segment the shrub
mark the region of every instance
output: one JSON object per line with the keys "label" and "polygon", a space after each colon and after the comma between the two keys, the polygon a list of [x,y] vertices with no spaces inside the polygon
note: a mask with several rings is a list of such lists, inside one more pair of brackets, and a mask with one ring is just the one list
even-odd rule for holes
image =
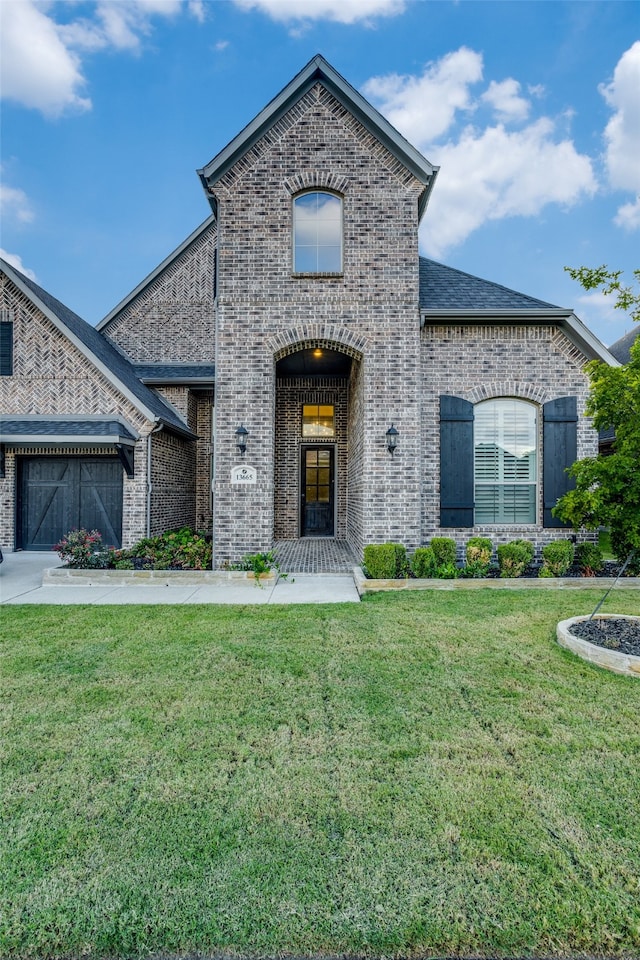
{"label": "shrub", "polygon": [[545,545],[542,550],[543,564],[539,574],[540,577],[560,577],[565,575],[570,568],[573,562],[575,551],[573,543],[568,540],[558,540]]}
{"label": "shrub", "polygon": [[597,544],[589,542],[584,542],[577,545],[575,553],[579,568],[583,576],[588,577],[596,576],[603,569],[603,556],[601,548]]}
{"label": "shrub", "polygon": [[432,578],[437,576],[437,565],[432,547],[419,547],[414,552],[411,565],[413,574],[417,578]]}
{"label": "shrub", "polygon": [[141,540],[128,551],[123,552],[122,559],[138,559],[144,567],[155,569],[207,569],[211,567],[212,557],[211,543],[201,534],[197,533],[187,526],[177,531],[171,531],[158,536]]}
{"label": "shrub", "polygon": [[464,569],[465,576],[473,578],[479,578],[486,577],[489,571],[493,547],[491,539],[480,537],[473,537],[468,541],[466,549],[466,565]]}
{"label": "shrub", "polygon": [[526,569],[533,559],[535,552],[534,546],[530,541],[519,539],[498,546],[497,551],[501,578],[518,577],[522,576]]}
{"label": "shrub", "polygon": [[461,572],[455,563],[447,562],[448,563],[441,564],[437,567],[436,576],[440,579],[457,579]]}
{"label": "shrub", "polygon": [[400,579],[406,577],[409,571],[405,546],[395,543],[367,545],[364,549],[364,563],[367,575],[370,579]]}
{"label": "shrub", "polygon": [[71,530],[52,549],[58,553],[61,560],[70,567],[81,569],[94,569],[103,567],[107,565],[106,560],[107,555],[104,549],[101,533],[96,529],[89,531],[83,528]]}
{"label": "shrub", "polygon": [[433,552],[436,564],[439,567],[451,564],[456,565],[456,544],[454,539],[445,537],[434,537],[431,541],[430,545]]}

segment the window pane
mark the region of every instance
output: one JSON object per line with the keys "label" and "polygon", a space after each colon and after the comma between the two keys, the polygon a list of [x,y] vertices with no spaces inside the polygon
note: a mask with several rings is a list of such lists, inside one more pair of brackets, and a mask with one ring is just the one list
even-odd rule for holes
{"label": "window pane", "polygon": [[474,413],[475,514],[475,523],[534,523],[536,518],[536,409],[532,404],[514,399],[498,399],[477,404]]}
{"label": "window pane", "polygon": [[[335,436],[335,432],[334,409],[333,405],[323,405],[303,404],[302,433],[303,437],[331,437]],[[325,455],[325,462],[329,462],[330,451],[320,451],[319,454],[321,458]]]}
{"label": "window pane", "polygon": [[318,246],[317,253],[317,272],[340,272],[341,268],[341,252],[339,246]]}

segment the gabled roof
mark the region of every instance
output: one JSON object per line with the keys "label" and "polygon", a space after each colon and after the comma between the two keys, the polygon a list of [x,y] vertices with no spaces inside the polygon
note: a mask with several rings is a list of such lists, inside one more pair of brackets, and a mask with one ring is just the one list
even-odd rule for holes
{"label": "gabled roof", "polygon": [[198,227],[147,276],[95,326],[99,332],[115,317],[119,314],[138,296],[148,287],[170,266],[182,255],[185,250],[204,233],[215,221],[215,216],[211,215]]}
{"label": "gabled roof", "polygon": [[578,318],[571,309],[562,308],[426,258],[419,257],[419,299],[422,322],[464,321],[470,323],[489,322],[521,322],[552,323],[562,328],[590,359],[599,359],[613,366],[618,366],[618,362],[600,341]]}
{"label": "gabled roof", "polygon": [[426,258],[420,256],[419,261],[420,295],[420,307],[430,313],[435,310],[465,310],[555,310],[560,309],[551,304],[518,292],[493,282],[485,280]]}
{"label": "gabled roof", "polygon": [[630,360],[630,350],[636,339],[640,337],[640,324],[636,324],[635,328],[629,331],[609,347],[609,352],[622,364],[627,364]]}
{"label": "gabled roof", "polygon": [[209,189],[243,155],[305,94],[318,82],[322,83],[362,124],[374,136],[421,182],[426,186],[421,196],[419,207],[420,217],[424,211],[439,168],[433,165],[413,146],[354,88],[318,53],[287,85],[235,138],[206,165],[197,171],[215,213],[215,199],[209,193]]}
{"label": "gabled roof", "polygon": [[143,384],[137,377],[130,361],[93,327],[42,288],[0,258],[0,268],[9,278],[47,317],[93,364],[117,390],[121,393],[148,419],[189,438],[196,438],[175,410],[156,393]]}

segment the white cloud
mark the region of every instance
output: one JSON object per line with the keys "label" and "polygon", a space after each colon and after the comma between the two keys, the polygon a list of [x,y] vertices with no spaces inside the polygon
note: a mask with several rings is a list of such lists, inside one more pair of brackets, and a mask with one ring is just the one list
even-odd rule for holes
{"label": "white cloud", "polygon": [[281,22],[320,20],[328,20],[350,25],[360,21],[367,21],[380,16],[396,16],[405,10],[405,0],[234,0],[236,6],[245,11],[258,10],[275,20]]}
{"label": "white cloud", "polygon": [[80,17],[60,23],[54,17],[73,8],[72,4],[37,3],[33,0],[0,0],[2,12],[1,50],[2,60],[0,79],[3,97],[41,111],[45,116],[56,117],[69,110],[91,110],[91,99],[82,95],[86,86],[80,55],[108,48],[135,51],[140,48],[142,38],[151,33],[153,17],[175,17],[184,9],[202,23],[206,17],[202,0],[163,0],[102,0],[96,4],[93,18]]}
{"label": "white cloud", "polygon": [[81,72],[79,59],[63,42],[54,21],[30,0],[22,0],[4,4],[2,14],[0,83],[3,97],[39,110],[47,116],[56,116],[66,109],[85,110],[91,108],[91,101],[79,95],[86,82]]}
{"label": "white cloud", "polygon": [[630,202],[621,206],[618,210],[613,222],[630,232],[635,230],[640,229],[640,195],[634,202]]}
{"label": "white cloud", "polygon": [[[601,85],[600,92],[614,112],[605,129],[604,135],[606,146],[605,160],[610,184],[614,188],[631,191],[636,195],[640,189],[640,41],[636,41],[621,57],[615,69],[613,79],[608,85]],[[615,223],[628,229],[638,229],[640,225],[640,199],[634,203],[627,203],[618,210]]]}
{"label": "white cloud", "polygon": [[482,96],[482,100],[491,105],[500,118],[505,121],[514,120],[525,120],[529,114],[530,104],[526,99],[520,96],[520,83],[510,78],[501,82],[491,81],[488,89]]}
{"label": "white cloud", "polygon": [[381,110],[394,126],[441,168],[421,234],[424,246],[430,255],[440,257],[451,247],[462,242],[485,222],[515,216],[536,216],[549,203],[571,205],[597,190],[591,160],[577,151],[572,140],[558,136],[555,121],[547,117],[537,118],[516,131],[505,129],[504,122],[484,127],[468,125],[460,129],[458,125],[461,116],[473,114],[482,104],[490,104],[504,119],[525,121],[531,108],[530,102],[520,96],[520,84],[512,78],[499,82],[492,81],[486,89],[475,93],[472,88],[483,80],[483,60],[479,53],[463,47],[426,67],[421,76],[375,77],[364,86],[365,94],[377,101]]}
{"label": "white cloud", "polygon": [[213,49],[217,52],[221,52],[228,48],[229,44],[229,40],[220,40],[215,43]]}
{"label": "white cloud", "polygon": [[488,128],[481,133],[468,127],[457,141],[452,141],[438,149],[436,158],[441,168],[422,233],[425,247],[432,256],[439,257],[451,247],[462,242],[485,222],[516,216],[536,216],[549,202],[567,206],[574,204],[584,195],[592,195],[597,188],[590,159],[578,153],[570,140],[555,142],[553,121],[543,118],[521,130],[508,132],[502,125]]}
{"label": "white cloud", "polygon": [[398,128],[409,141],[417,146],[424,146],[448,130],[454,120],[457,111],[474,109],[469,87],[482,79],[482,55],[462,46],[458,51],[445,55],[438,63],[428,63],[420,77],[393,74],[383,77],[372,77],[363,87],[364,95],[377,101],[381,110],[393,125]]}
{"label": "white cloud", "polygon": [[33,281],[37,280],[36,274],[31,270],[25,267],[22,262],[20,255],[10,253],[1,248],[0,249],[0,257],[6,261],[11,266]]}
{"label": "white cloud", "polygon": [[12,187],[0,182],[0,214],[5,221],[13,217],[22,223],[27,223],[32,222],[34,218],[34,214],[26,194],[22,189]]}

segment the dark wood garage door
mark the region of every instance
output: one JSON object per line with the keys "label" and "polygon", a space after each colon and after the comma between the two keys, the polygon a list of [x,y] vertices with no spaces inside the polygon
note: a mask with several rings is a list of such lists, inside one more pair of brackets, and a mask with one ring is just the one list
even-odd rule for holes
{"label": "dark wood garage door", "polygon": [[73,528],[97,529],[101,532],[105,545],[120,546],[122,533],[122,495],[123,469],[118,458],[53,457],[23,457],[19,463],[18,486],[19,492],[17,542],[18,547],[27,550],[48,550]]}

